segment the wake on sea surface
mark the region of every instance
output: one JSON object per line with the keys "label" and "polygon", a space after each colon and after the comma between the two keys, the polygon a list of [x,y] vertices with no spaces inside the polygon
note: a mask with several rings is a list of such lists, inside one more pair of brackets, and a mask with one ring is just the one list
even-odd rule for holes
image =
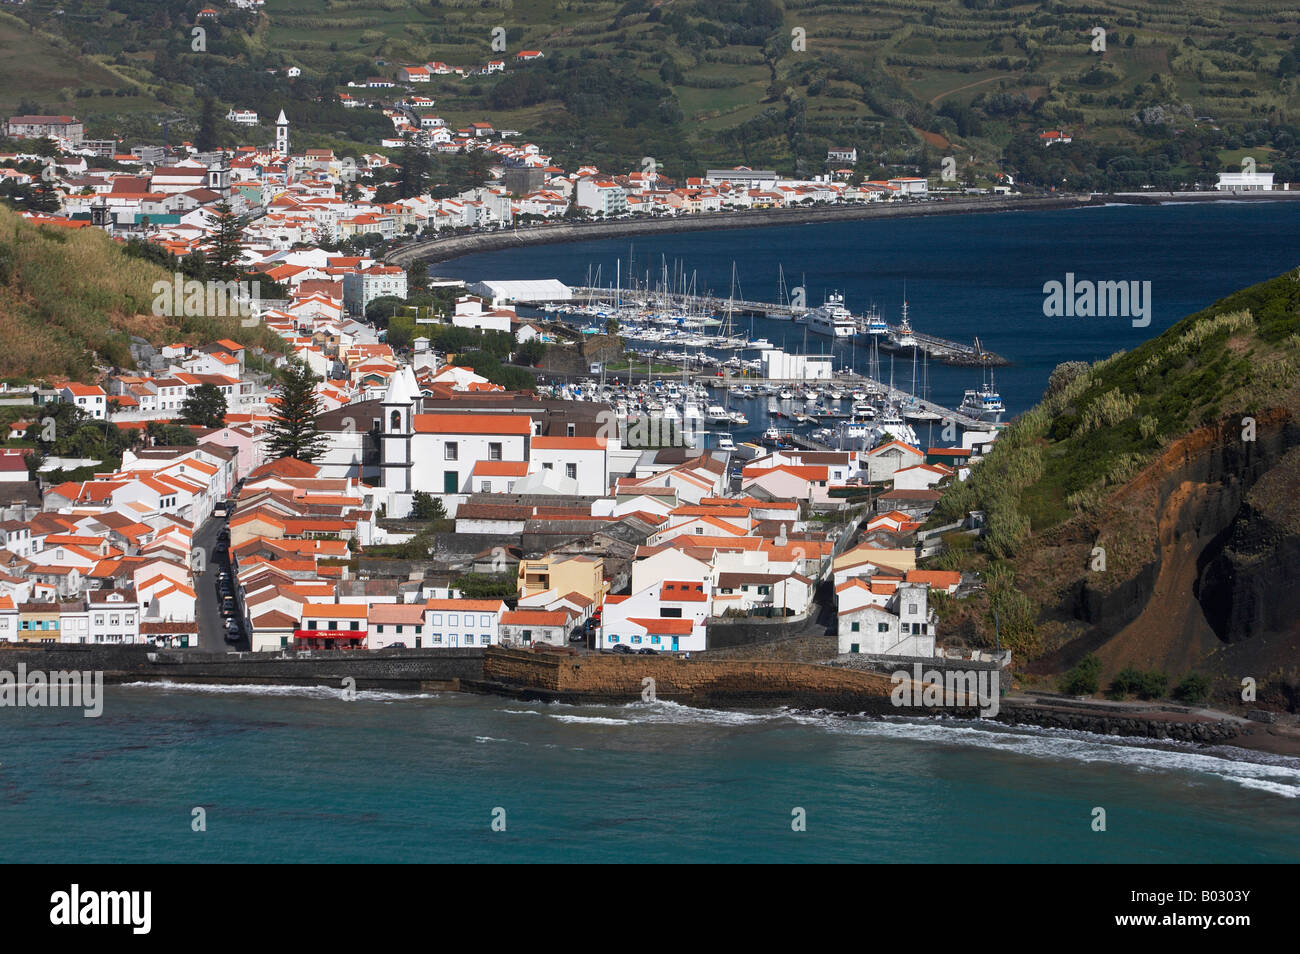
{"label": "wake on sea surface", "polygon": [[[1202,747],[1191,743],[1105,736],[1086,732],[1006,724],[983,720],[900,717],[882,718],[783,708],[762,711],[701,708],[663,700],[614,706],[519,703],[491,710],[506,716],[542,717],[549,723],[583,729],[619,732],[652,729],[663,732],[684,727],[714,727],[725,729],[800,727],[814,731],[880,741],[985,750],[1023,757],[1063,762],[1107,764],[1143,772],[1209,777],[1286,798],[1300,798],[1300,760],[1227,746]],[[118,688],[167,692],[335,700],[341,697],[341,689],[320,686],[224,685],[172,682],[134,682]],[[357,690],[354,703],[445,703],[448,699],[471,700],[458,694]],[[478,744],[531,743],[492,735],[470,736]]]}

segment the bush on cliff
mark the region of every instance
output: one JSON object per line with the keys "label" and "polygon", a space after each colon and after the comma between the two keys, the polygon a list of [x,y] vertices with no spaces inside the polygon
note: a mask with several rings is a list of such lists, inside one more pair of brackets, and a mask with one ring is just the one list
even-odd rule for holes
{"label": "bush on cliff", "polygon": [[1098,691],[1101,668],[1101,662],[1096,655],[1091,653],[1083,657],[1078,664],[1066,673],[1059,686],[1061,692],[1068,695],[1080,696],[1093,694]]}
{"label": "bush on cliff", "polygon": [[1143,700],[1151,700],[1160,698],[1164,695],[1168,681],[1168,675],[1159,671],[1142,671],[1130,665],[1118,673],[1108,688],[1108,695],[1115,699],[1123,699],[1130,695],[1134,695]]}
{"label": "bush on cliff", "polygon": [[1198,673],[1189,673],[1174,689],[1172,693],[1173,698],[1180,702],[1190,705],[1197,705],[1203,703],[1209,696],[1211,687],[1208,678]]}

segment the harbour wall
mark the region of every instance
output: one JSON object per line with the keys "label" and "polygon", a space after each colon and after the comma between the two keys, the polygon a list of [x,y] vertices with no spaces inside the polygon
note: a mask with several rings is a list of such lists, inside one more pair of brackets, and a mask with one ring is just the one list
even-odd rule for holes
{"label": "harbour wall", "polygon": [[837,669],[797,662],[664,656],[572,655],[533,652],[491,647],[485,651],[483,683],[464,686],[469,691],[497,692],[525,699],[582,704],[624,704],[643,700],[652,679],[654,698],[705,707],[789,707],[899,715],[889,698],[892,687],[889,678],[878,674]]}
{"label": "harbour wall", "polygon": [[58,645],[0,649],[0,670],[15,672],[20,662],[30,671],[103,671],[106,683],[156,681],[231,684],[331,685],[341,687],[344,677],[353,677],[356,689],[457,689],[461,680],[482,679],[483,649],[468,648],[455,649],[352,651],[333,650],[272,653],[214,653],[156,650],[141,646]]}
{"label": "harbour wall", "polygon": [[[882,716],[919,715],[970,719],[979,716],[975,706],[932,708],[894,706],[890,696],[895,684],[887,673],[812,663],[825,649],[822,636],[796,638],[685,657],[541,652],[502,648],[429,650],[331,651],[220,654],[189,651],[153,651],[146,647],[44,646],[0,648],[0,670],[16,673],[21,662],[28,672],[101,671],[106,683],[155,682],[242,685],[292,685],[409,691],[462,691],[494,694],[517,699],[572,704],[625,704],[644,700],[651,685],[656,699],[710,708],[790,708]],[[1243,733],[1243,723],[1191,713],[1188,709],[1152,704],[1149,708],[1121,707],[1093,700],[1003,698],[996,721],[1117,736],[1223,744]]]}
{"label": "harbour wall", "polygon": [[[974,706],[946,706],[942,709],[894,706],[890,695],[896,683],[883,672],[770,659],[720,658],[714,653],[694,657],[589,655],[532,652],[492,647],[485,651],[483,681],[462,684],[464,690],[507,695],[526,700],[578,704],[627,704],[644,700],[650,687],[657,699],[713,708],[768,708],[776,706],[878,716],[939,716],[960,719],[979,717]],[[1193,715],[1186,710],[1120,708],[1103,702],[1075,703],[1003,697],[994,721],[1111,735],[1203,743],[1225,743],[1241,734],[1241,725],[1233,721]],[[927,668],[989,668],[968,662],[929,660]]]}

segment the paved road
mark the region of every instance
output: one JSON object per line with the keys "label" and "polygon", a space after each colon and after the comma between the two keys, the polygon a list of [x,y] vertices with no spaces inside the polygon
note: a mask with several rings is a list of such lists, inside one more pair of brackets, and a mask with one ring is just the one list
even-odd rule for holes
{"label": "paved road", "polygon": [[198,624],[199,648],[207,652],[223,652],[248,645],[247,634],[241,634],[241,641],[237,644],[228,643],[225,639],[225,622],[221,614],[221,602],[218,587],[220,570],[229,571],[227,552],[218,548],[217,540],[226,523],[225,518],[211,518],[199,528],[193,539],[194,547],[203,549],[205,564],[205,572],[195,574],[195,587],[197,596],[196,619]]}

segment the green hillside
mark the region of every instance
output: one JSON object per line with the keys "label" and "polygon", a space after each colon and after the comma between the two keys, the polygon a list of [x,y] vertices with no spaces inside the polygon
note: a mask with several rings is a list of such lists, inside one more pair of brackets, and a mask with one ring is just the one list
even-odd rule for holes
{"label": "green hillside", "polygon": [[[193,51],[197,0],[35,0],[0,17],[0,47],[9,49],[21,35],[21,58],[8,57],[0,105],[76,113],[90,120],[90,135],[160,138],[160,120],[176,118],[174,134],[196,137],[199,95],[258,110],[265,119],[286,108],[299,145],[370,146],[390,127],[374,110],[345,110],[329,101],[348,82],[434,59],[469,69],[503,58],[511,69],[505,75],[444,76],[414,87],[437,100],[436,111],[454,126],[485,119],[540,143],[569,165],[584,160],[626,168],[651,154],[675,177],[715,163],[742,163],[823,172],[828,145],[856,146],[860,171],[916,167],[935,174],[944,155],[958,159],[958,177],[982,179],[1002,167],[1030,184],[1076,188],[1168,187],[1205,178],[1248,155],[1283,179],[1300,178],[1300,130],[1296,126],[1299,34],[1292,5],[1271,2],[1023,3],[990,0],[848,4],[816,0],[679,0],[470,2],[398,0],[271,0],[258,15],[221,5],[219,22],[205,21],[205,50]],[[221,124],[224,141],[271,139],[269,127],[249,132]],[[1060,128],[1075,140],[1043,149],[1037,133]],[[524,47],[543,50],[546,59],[515,68],[512,55]],[[305,71],[294,81],[267,71],[290,66]],[[1105,52],[1093,50],[1096,26],[1107,29]],[[506,48],[493,49],[497,29]]]}
{"label": "green hillside", "polygon": [[[251,345],[275,346],[279,339],[263,327],[243,328],[239,317],[154,316],[154,282],[171,279],[174,273],[156,262],[132,255],[97,229],[33,225],[0,206],[0,342],[0,379],[38,380],[46,376],[64,376],[83,381],[93,379],[96,369],[133,367],[129,341],[134,335],[156,345],[179,341],[205,345],[224,336]],[[161,257],[156,250],[146,250],[152,259]]]}

